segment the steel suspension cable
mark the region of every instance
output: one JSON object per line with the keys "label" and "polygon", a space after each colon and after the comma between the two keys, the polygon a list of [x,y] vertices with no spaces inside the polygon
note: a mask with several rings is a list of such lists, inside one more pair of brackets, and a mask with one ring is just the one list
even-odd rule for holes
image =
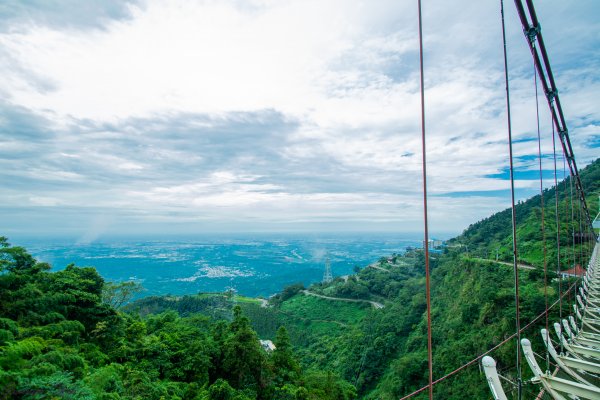
{"label": "steel suspension cable", "polygon": [[[525,0],[528,13],[526,13],[523,3],[524,0],[515,0],[515,5],[534,60],[547,100],[551,113],[553,126],[555,126],[558,132],[562,148],[568,163],[570,174],[575,181],[575,186],[589,226],[592,227],[592,222],[587,205],[583,188],[569,136],[558,92],[545,46],[540,24],[533,4],[533,0]],[[533,43],[536,38],[540,45],[534,48]],[[528,15],[531,21],[531,25],[528,19]]]}
{"label": "steel suspension cable", "polygon": [[[563,180],[565,187],[565,211],[569,205],[571,212],[571,218],[570,223],[567,214],[567,235],[569,231],[569,225],[571,228],[571,232],[572,236],[571,247],[572,245],[571,251],[573,267],[575,266],[575,244],[574,221],[573,200],[572,181],[572,177],[569,176],[569,184],[570,192],[568,192],[566,183],[567,181],[566,158],[563,153]],[[576,291],[575,292],[575,296],[571,297],[570,293],[567,299],[569,311],[575,301]],[[568,260],[569,253],[569,249],[567,247],[565,258],[567,262],[567,267],[570,267],[571,263]],[[569,283],[570,281],[570,277],[567,273],[566,278]],[[568,247],[568,240],[567,245]]]}
{"label": "steel suspension cable", "polygon": [[[534,63],[534,82],[535,92],[536,114],[537,135],[538,143],[539,174],[540,188],[541,223],[541,228],[543,251],[544,284],[545,312],[545,317],[546,339],[549,344],[548,304],[547,277],[547,253],[545,227],[545,210],[543,186],[543,177],[542,158],[540,126],[539,105],[538,92],[537,71]],[[548,349],[546,347],[546,360],[547,372],[550,368],[550,358]]]}
{"label": "steel suspension cable", "polygon": [[[457,374],[481,360],[482,358],[501,347],[515,338],[518,333],[514,333],[485,352],[480,354],[476,357],[438,379],[433,381],[433,385],[438,384]],[[527,330],[541,319],[545,315],[545,311],[538,315],[520,330],[519,334]],[[426,385],[401,398],[400,400],[407,400],[423,392],[429,388],[429,385]],[[571,285],[568,290],[552,304],[547,309],[552,310],[559,303],[561,299],[574,289],[574,285]]]}
{"label": "steel suspension cable", "polygon": [[[573,267],[575,267],[576,263],[575,228],[575,215],[573,197],[573,181],[572,177],[569,177],[570,198],[569,196],[571,215],[571,219],[570,226],[571,224],[572,244],[572,259]],[[563,167],[566,174],[566,166],[565,163]]]}
{"label": "steel suspension cable", "polygon": [[583,268],[584,262],[584,257],[583,250],[584,242],[582,222],[582,211],[581,206],[579,203],[578,210],[579,232],[579,263]]}
{"label": "steel suspension cable", "polygon": [[583,217],[581,207],[579,207],[579,223],[580,241],[579,246],[580,262],[580,266],[583,268],[585,261],[585,241],[587,241],[587,231],[584,235],[583,229],[582,220]]}
{"label": "steel suspension cable", "polygon": [[591,256],[592,241],[589,239],[591,239],[590,228],[588,227],[586,227],[586,235],[587,233],[586,242],[587,244],[586,249],[586,256],[584,262],[586,262],[586,269],[587,269],[587,261]]}
{"label": "steel suspension cable", "polygon": [[[574,269],[576,264],[575,257],[575,210],[573,207],[573,179],[569,175],[569,191],[567,194],[567,162],[563,153],[563,179],[565,183],[565,201],[568,201],[568,204],[571,209],[571,221],[567,223],[567,227],[571,226],[571,236],[573,237],[571,241],[571,263],[567,263],[567,267],[570,267],[572,263]],[[575,298],[571,299],[571,295],[570,294],[567,300],[569,307],[569,314],[572,303],[575,301]],[[565,258],[569,256],[569,251],[566,251]],[[570,279],[569,275],[567,275],[567,279]],[[565,209],[567,205],[565,202]],[[567,222],[569,217],[567,215]],[[569,229],[567,229],[568,234]],[[577,294],[577,291],[574,292]]]}
{"label": "steel suspension cable", "polygon": [[428,369],[429,391],[429,399],[433,400],[433,372],[432,349],[432,334],[431,311],[430,281],[429,252],[428,210],[427,185],[426,154],[425,117],[424,69],[423,56],[422,12],[421,0],[418,0],[418,16],[419,38],[420,81],[421,113],[422,162],[423,190],[424,233],[425,268],[426,284],[427,322]]}
{"label": "steel suspension cable", "polygon": [[[562,291],[562,276],[560,273],[561,267],[560,242],[560,229],[559,206],[559,199],[557,163],[556,148],[556,142],[554,125],[552,125],[552,134],[553,152],[555,195],[555,216],[556,230],[557,252],[557,264],[556,271],[558,282],[559,288],[558,292],[559,300],[559,317],[562,322],[562,299],[561,295]],[[562,341],[560,341],[560,345],[561,353],[565,352],[564,351]]]}
{"label": "steel suspension cable", "polygon": [[[589,227],[585,227],[586,233],[585,249],[583,250],[584,254],[583,262],[582,267],[586,269],[587,269],[587,262],[591,255],[590,252],[590,245],[591,243],[589,239],[590,239]],[[583,210],[582,213],[583,214]],[[583,219],[583,215],[582,216]]]}
{"label": "steel suspension cable", "polygon": [[583,233],[583,228],[581,224],[581,204],[577,203],[577,220],[579,224],[578,231],[579,229],[579,247],[577,252],[579,257],[579,265],[582,266],[584,261],[583,258],[583,251],[582,253],[583,246],[583,242],[584,238]]}
{"label": "steel suspension cable", "polygon": [[511,195],[512,225],[513,257],[514,283],[515,305],[516,349],[517,388],[518,396],[518,400],[521,400],[522,396],[521,358],[520,345],[521,338],[520,335],[520,305],[518,263],[517,238],[516,233],[516,216],[515,199],[514,176],[513,147],[512,149],[512,132],[510,106],[510,95],[508,73],[508,63],[506,39],[506,33],[504,13],[504,1],[500,0],[503,46],[506,95],[508,135],[510,173]]}

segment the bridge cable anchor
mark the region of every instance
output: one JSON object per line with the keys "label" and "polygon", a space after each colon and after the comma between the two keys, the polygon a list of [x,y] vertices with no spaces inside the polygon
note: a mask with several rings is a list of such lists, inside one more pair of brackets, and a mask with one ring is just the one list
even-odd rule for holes
{"label": "bridge cable anchor", "polygon": [[550,89],[546,91],[546,96],[548,100],[548,102],[552,103],[557,96],[558,95],[558,91],[555,89]]}
{"label": "bridge cable anchor", "polygon": [[541,25],[539,24],[535,26],[531,24],[528,28],[524,29],[524,32],[529,42],[533,44],[536,40],[537,36],[540,34],[541,30]]}

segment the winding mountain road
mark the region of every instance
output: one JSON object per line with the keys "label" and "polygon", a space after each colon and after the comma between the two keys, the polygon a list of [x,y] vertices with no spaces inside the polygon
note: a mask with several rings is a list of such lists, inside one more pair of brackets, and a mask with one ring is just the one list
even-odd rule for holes
{"label": "winding mountain road", "polygon": [[338,301],[351,302],[359,303],[363,302],[364,303],[368,303],[376,309],[380,309],[384,308],[384,305],[380,303],[374,301],[359,299],[341,298],[322,295],[306,290],[302,290],[303,294],[330,300]]}
{"label": "winding mountain road", "polygon": [[[509,262],[493,260],[494,259],[488,259],[476,257],[471,257],[471,259],[478,261],[482,261],[492,263],[500,264],[512,267],[514,266],[513,263]],[[535,270],[536,268],[530,265],[518,263],[517,266],[520,269],[531,270]]]}
{"label": "winding mountain road", "polygon": [[369,264],[368,267],[383,271],[387,273],[391,273],[390,272],[389,270],[377,265],[378,264]]}

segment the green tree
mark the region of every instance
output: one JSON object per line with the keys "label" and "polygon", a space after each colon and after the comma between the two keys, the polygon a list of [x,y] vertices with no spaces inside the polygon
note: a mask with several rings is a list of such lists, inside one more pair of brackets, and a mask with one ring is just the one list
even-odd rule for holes
{"label": "green tree", "polygon": [[287,331],[285,327],[281,326],[277,331],[274,343],[276,347],[271,356],[271,360],[274,371],[276,385],[279,386],[285,383],[297,381],[300,370],[298,362],[295,359],[293,354],[291,342]]}
{"label": "green tree", "polygon": [[241,307],[239,305],[234,308],[234,318],[230,325],[230,335],[224,344],[224,357],[223,364],[228,377],[228,381],[236,388],[250,388],[257,391],[261,388],[261,381],[265,357],[264,352],[261,347],[257,336],[250,326],[248,318],[242,315]]}
{"label": "green tree", "polygon": [[233,400],[234,396],[236,392],[229,384],[225,379],[219,379],[209,387],[209,400]]}
{"label": "green tree", "polygon": [[102,301],[116,309],[120,308],[127,303],[137,294],[143,291],[143,287],[139,282],[133,281],[126,281],[122,282],[105,282],[102,291]]}
{"label": "green tree", "polygon": [[71,374],[63,372],[56,372],[48,376],[35,376],[29,379],[22,379],[16,392],[16,398],[29,399],[52,399],[75,400],[93,400],[95,397],[92,391],[79,381],[72,378]]}

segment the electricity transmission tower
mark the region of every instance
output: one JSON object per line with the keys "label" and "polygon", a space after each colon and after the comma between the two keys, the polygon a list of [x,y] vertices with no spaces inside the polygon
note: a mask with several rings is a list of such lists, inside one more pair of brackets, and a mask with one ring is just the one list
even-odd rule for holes
{"label": "electricity transmission tower", "polygon": [[329,256],[327,254],[325,262],[325,270],[323,278],[323,283],[330,283],[333,279],[330,262]]}

